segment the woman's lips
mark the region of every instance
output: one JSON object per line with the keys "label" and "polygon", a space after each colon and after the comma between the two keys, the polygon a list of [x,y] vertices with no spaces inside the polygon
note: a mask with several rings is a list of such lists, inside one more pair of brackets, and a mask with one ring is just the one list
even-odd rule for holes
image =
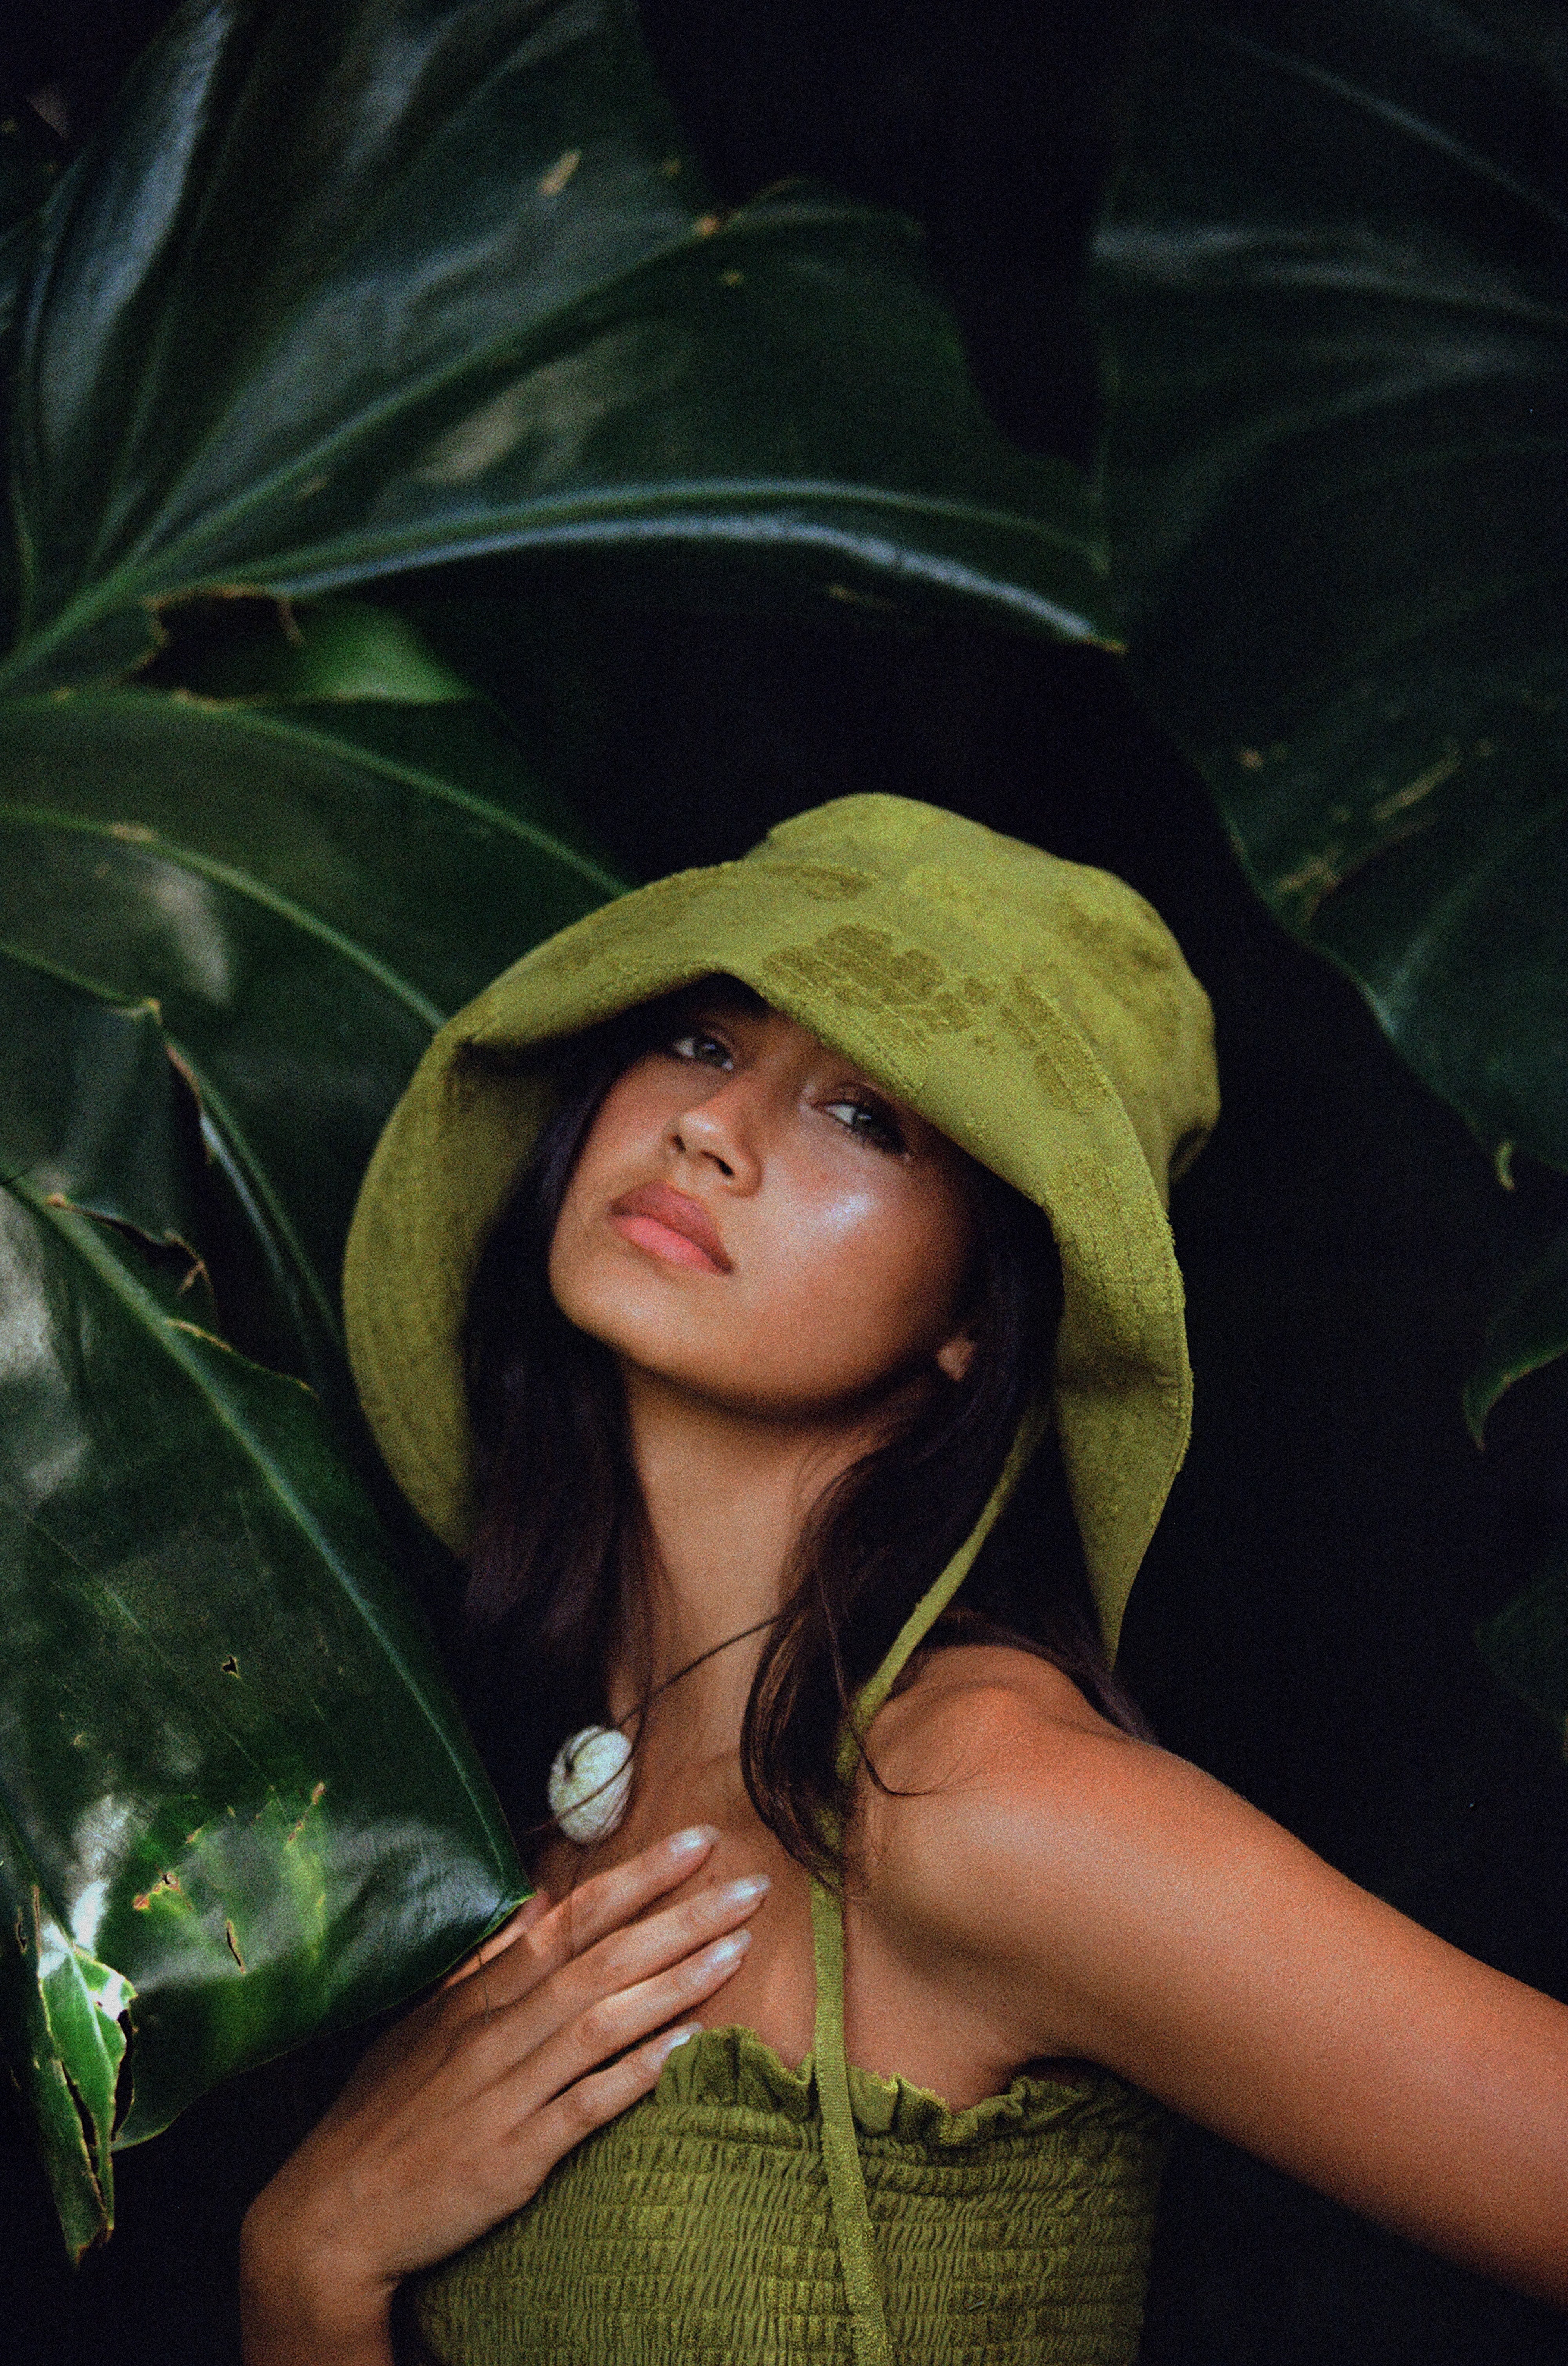
{"label": "woman's lips", "polygon": [[699,1201],[660,1182],[635,1188],[614,1201],[608,1211],[613,1227],[624,1237],[668,1262],[725,1274],[733,1268],[711,1219]]}

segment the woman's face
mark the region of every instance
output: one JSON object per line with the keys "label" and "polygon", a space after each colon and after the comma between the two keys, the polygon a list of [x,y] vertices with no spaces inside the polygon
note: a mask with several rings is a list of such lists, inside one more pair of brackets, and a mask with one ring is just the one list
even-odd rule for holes
{"label": "woman's face", "polygon": [[972,1167],[953,1144],[791,1020],[722,985],[683,997],[666,1040],[635,1060],[609,1090],[578,1155],[556,1225],[548,1269],[553,1294],[570,1323],[611,1348],[625,1365],[751,1415],[790,1420],[860,1411],[935,1364],[957,1378],[969,1358],[962,1320],[974,1231]]}

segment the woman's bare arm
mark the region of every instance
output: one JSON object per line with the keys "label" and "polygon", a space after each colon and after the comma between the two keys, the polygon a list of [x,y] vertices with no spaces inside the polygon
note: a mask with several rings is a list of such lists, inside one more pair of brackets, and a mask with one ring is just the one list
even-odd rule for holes
{"label": "woman's bare arm", "polygon": [[585,1884],[558,1906],[533,1899],[454,1977],[373,2046],[333,2107],[251,2207],[241,2238],[241,2295],[245,2366],[391,2366],[390,2297],[401,2278],[449,2256],[529,2201],[560,2158],[652,2088],[678,2034],[668,2024],[707,2000],[734,1971],[749,1936],[740,1926],[762,1899],[766,1878],[711,1886],[655,1914],[647,1910],[700,1867],[718,1835],[705,1828],[675,1836]]}
{"label": "woman's bare arm", "polygon": [[1282,1828],[1193,1766],[1105,1726],[1057,1673],[1009,1652],[949,1653],[949,1670],[884,1711],[876,1754],[887,1780],[921,1793],[868,1806],[872,1909],[880,1934],[924,1977],[946,1982],[1007,2060],[1070,2055],[1101,2063],[1294,2176],[1449,2258],[1568,2309],[1568,2009],[1453,1948],[1342,1876]]}

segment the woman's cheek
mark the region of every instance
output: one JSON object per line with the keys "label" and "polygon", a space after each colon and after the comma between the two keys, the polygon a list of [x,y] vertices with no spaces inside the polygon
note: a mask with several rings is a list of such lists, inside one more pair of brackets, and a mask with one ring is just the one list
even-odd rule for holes
{"label": "woman's cheek", "polygon": [[824,1399],[857,1394],[906,1374],[912,1365],[934,1354],[953,1328],[952,1309],[958,1278],[948,1275],[951,1259],[945,1239],[890,1240],[885,1229],[834,1223],[797,1239],[799,1254],[777,1291],[748,1309],[748,1346],[760,1361],[767,1358],[796,1394],[814,1387]]}

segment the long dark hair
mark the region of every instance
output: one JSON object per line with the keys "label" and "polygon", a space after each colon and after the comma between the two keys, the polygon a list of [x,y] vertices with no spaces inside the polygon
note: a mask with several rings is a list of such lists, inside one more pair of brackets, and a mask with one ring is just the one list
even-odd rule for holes
{"label": "long dark hair", "polygon": [[[557,1059],[561,1100],[482,1259],[470,1303],[466,1369],[483,1467],[483,1506],[465,1595],[459,1675],[481,1750],[522,1841],[546,1828],[545,1776],[558,1743],[578,1726],[608,1720],[604,1674],[612,1647],[641,1653],[638,1607],[648,1542],[614,1357],[566,1321],[547,1285],[548,1253],[577,1156],[610,1086],[641,1053],[675,1033],[687,997],[669,997],[573,1041]],[[748,1701],[741,1743],[742,1774],[758,1814],[794,1859],[819,1873],[835,1869],[828,1829],[843,1829],[852,1786],[835,1770],[837,1739],[856,1694],[879,1664],[908,1615],[969,1535],[991,1492],[1030,1397],[1048,1369],[1061,1301],[1060,1264],[1043,1212],[986,1169],[976,1167],[976,1246],[968,1313],[977,1346],[962,1379],[936,1377],[891,1436],[851,1466],[823,1495],[797,1544]],[[1004,1640],[1050,1660],[1113,1721],[1140,1737],[1149,1729],[1106,1662],[1054,1431],[1041,1446],[932,1641]]]}

